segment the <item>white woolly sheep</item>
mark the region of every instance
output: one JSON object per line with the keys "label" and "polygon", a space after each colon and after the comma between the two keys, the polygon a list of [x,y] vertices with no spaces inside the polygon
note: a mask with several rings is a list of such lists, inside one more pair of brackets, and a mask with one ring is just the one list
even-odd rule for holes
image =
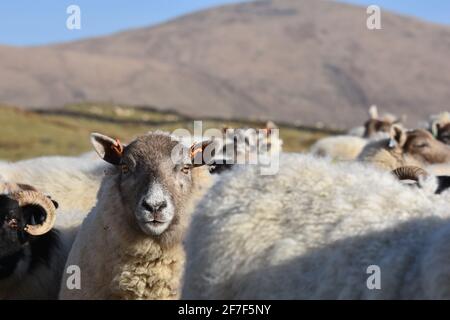
{"label": "white woolly sheep", "polygon": [[372,142],[365,146],[358,158],[359,161],[370,163],[382,169],[392,170],[401,166],[406,166],[411,165],[425,168],[430,165],[435,164],[444,164],[450,161],[450,147],[434,138],[428,131],[422,129],[410,130],[406,130],[395,125],[391,129],[390,138]]}
{"label": "white woolly sheep", "polygon": [[435,164],[424,166],[424,169],[429,173],[436,176],[450,176],[450,164],[448,163],[441,163],[439,164]]}
{"label": "white woolly sheep", "polygon": [[363,136],[365,138],[372,140],[376,140],[384,138],[389,134],[391,128],[394,124],[401,127],[401,122],[404,118],[404,116],[402,120],[398,118],[394,115],[389,113],[386,113],[381,116],[378,115],[378,111],[377,107],[373,105],[369,109],[368,114],[369,112],[369,118],[364,125],[365,130]]}
{"label": "white woolly sheep", "polygon": [[[215,184],[198,206],[193,218],[186,241],[187,259],[182,298],[187,299],[379,299],[450,298],[450,252],[448,245],[450,238],[450,211],[448,207],[449,197],[433,195],[428,189],[420,189],[402,185],[388,173],[355,162],[332,164],[325,159],[317,159],[307,155],[282,155],[279,174],[271,176],[260,176],[256,166],[236,169],[224,175],[220,182]],[[381,269],[381,290],[370,290],[367,285],[368,271],[373,264]]]}
{"label": "white woolly sheep", "polygon": [[348,161],[356,159],[360,153],[367,144],[368,140],[360,137],[354,136],[345,136],[341,135],[339,136],[334,136],[323,138],[319,140],[310,148],[310,152],[314,155],[320,157],[329,157],[334,160],[343,161]]}
{"label": "white woolly sheep", "polygon": [[257,157],[266,154],[274,153],[277,154],[281,152],[283,142],[278,136],[272,140],[272,129],[262,129],[246,128],[230,129],[224,129],[223,152],[223,156],[238,159],[242,159],[241,162],[250,163],[257,161]]}
{"label": "white woolly sheep", "polygon": [[190,150],[167,134],[156,132],[139,137],[125,147],[115,140],[99,134],[92,134],[92,143],[99,156],[112,165],[103,180],[99,191],[97,204],[85,219],[77,236],[66,265],[79,265],[81,273],[81,290],[69,290],[65,285],[68,275],[64,275],[60,295],[60,299],[174,299],[179,296],[181,276],[185,258],[182,240],[193,206],[210,184],[210,177],[203,161],[196,161],[209,147],[208,142],[195,145]]}
{"label": "white woolly sheep", "polygon": [[278,128],[274,122],[268,121],[264,129],[245,128],[231,129],[227,127],[222,128],[223,138],[221,139],[218,147],[221,147],[221,152],[217,153],[211,167],[211,173],[220,173],[231,168],[236,164],[244,165],[251,164],[255,164],[259,162],[268,162],[271,158],[279,156],[277,155],[282,152],[283,141],[279,136]]}
{"label": "white woolly sheep", "polygon": [[[61,214],[57,219],[62,223],[64,219],[68,222],[73,223],[80,223],[84,217],[95,204],[96,200],[96,195],[100,185],[101,180],[104,174],[105,166],[100,160],[88,160],[83,157],[67,157],[49,156],[9,163],[0,163],[0,178],[5,181],[18,183],[22,183],[31,185],[42,192],[50,195],[59,201]],[[64,217],[68,212],[77,212],[80,216],[75,220],[73,216]]]}
{"label": "white woolly sheep", "polygon": [[[355,160],[367,144],[372,141],[377,141],[388,137],[391,126],[395,124],[399,125],[399,120],[394,116],[390,114],[386,114],[380,117],[376,106],[372,106],[369,110],[369,120],[365,123],[363,128],[358,129],[358,128],[351,129],[347,135],[341,135],[322,138],[310,147],[310,152],[319,157],[329,157],[334,160],[343,161]],[[360,137],[358,132],[361,132]]]}

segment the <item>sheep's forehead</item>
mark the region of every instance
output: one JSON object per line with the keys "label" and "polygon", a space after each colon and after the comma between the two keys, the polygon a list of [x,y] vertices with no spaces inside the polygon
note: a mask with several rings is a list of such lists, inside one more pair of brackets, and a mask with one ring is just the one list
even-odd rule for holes
{"label": "sheep's forehead", "polygon": [[126,147],[125,151],[125,155],[132,156],[137,161],[142,162],[142,164],[156,165],[163,162],[172,161],[172,155],[174,150],[181,148],[180,151],[187,149],[171,136],[163,134],[149,134],[144,136],[139,137]]}
{"label": "sheep's forehead", "polygon": [[409,132],[409,137],[412,138],[423,138],[434,139],[434,137],[428,131],[419,129],[414,130]]}

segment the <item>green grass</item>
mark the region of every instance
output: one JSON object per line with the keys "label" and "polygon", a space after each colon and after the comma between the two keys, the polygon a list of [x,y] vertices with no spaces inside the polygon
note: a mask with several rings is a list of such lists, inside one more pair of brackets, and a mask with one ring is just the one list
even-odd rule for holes
{"label": "green grass", "polygon": [[135,108],[117,105],[113,105],[105,103],[98,103],[94,104],[75,104],[66,106],[64,109],[69,111],[78,112],[84,114],[99,116],[99,117],[112,118],[124,121],[136,120],[151,121],[173,121],[182,120],[182,117],[173,113],[162,113],[146,107],[135,107]]}
{"label": "green grass", "polygon": [[[172,131],[178,128],[184,128],[192,131],[193,125],[192,121],[174,113],[160,112],[145,108],[131,108],[124,106],[98,104],[79,104],[66,106],[63,111],[69,111],[74,114],[50,114],[25,111],[10,107],[0,107],[0,159],[11,160],[16,160],[45,155],[77,155],[90,150],[89,134],[94,131],[117,137],[122,141],[129,141],[134,137],[145,132],[158,129],[168,131]],[[328,133],[290,127],[280,127],[280,134],[284,142],[284,150],[288,152],[297,152],[305,150],[318,139],[327,135]],[[213,128],[221,128],[226,124],[229,128],[246,127],[263,128],[263,123],[240,121],[214,121],[204,121],[204,129]]]}

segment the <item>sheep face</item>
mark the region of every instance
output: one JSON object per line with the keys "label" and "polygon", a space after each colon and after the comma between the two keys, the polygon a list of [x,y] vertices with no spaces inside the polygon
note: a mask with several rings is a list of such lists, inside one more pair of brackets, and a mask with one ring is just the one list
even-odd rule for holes
{"label": "sheep face", "polygon": [[372,138],[379,135],[382,135],[383,133],[387,136],[393,123],[389,121],[374,119],[369,119],[364,125],[365,129],[364,138]]}
{"label": "sheep face", "polygon": [[368,112],[369,114],[369,119],[364,125],[364,132],[363,137],[365,138],[372,139],[376,140],[386,138],[388,137],[392,126],[395,124],[399,124],[401,121],[394,116],[390,114],[386,114],[381,117],[378,114],[378,110],[376,106],[371,106]]}
{"label": "sheep face", "polygon": [[425,164],[442,163],[450,161],[450,147],[435,139],[428,131],[420,129],[410,131],[406,131],[394,125],[391,132],[390,147],[398,151],[403,154],[406,154]]}
{"label": "sheep face", "polygon": [[181,202],[186,196],[192,184],[191,166],[184,166],[182,161],[174,164],[171,158],[171,152],[179,143],[158,137],[154,140],[150,139],[138,139],[125,148],[121,173],[121,188],[124,202],[130,205],[138,225],[143,232],[149,235],[160,236],[172,223],[177,224],[176,209],[182,206]]}
{"label": "sheep face", "polygon": [[442,124],[436,124],[436,129],[435,136],[436,134],[436,139],[448,145],[450,145],[450,123],[449,123],[441,125]]}
{"label": "sheep face", "polygon": [[194,182],[192,171],[197,169],[198,165],[193,164],[190,150],[168,135],[161,133],[150,133],[135,140],[126,146],[121,145],[118,141],[102,135],[92,134],[92,141],[96,150],[103,159],[115,165],[119,195],[123,204],[132,217],[131,223],[136,224],[143,233],[156,238],[168,233],[175,232],[179,227],[184,206],[191,193]]}

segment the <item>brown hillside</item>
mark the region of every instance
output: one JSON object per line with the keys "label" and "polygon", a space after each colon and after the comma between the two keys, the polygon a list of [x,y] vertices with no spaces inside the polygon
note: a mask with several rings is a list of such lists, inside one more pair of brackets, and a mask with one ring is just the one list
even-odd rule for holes
{"label": "brown hillside", "polygon": [[76,101],[112,101],[130,104],[147,104],[200,117],[204,116],[262,118],[310,124],[321,121],[333,126],[348,126],[363,120],[369,104],[377,104],[382,110],[408,114],[411,124],[428,114],[446,109],[450,96],[450,63],[450,28],[384,12],[382,14],[382,30],[367,31],[365,8],[328,1],[314,0],[272,0],[226,6],[189,15],[155,27],[132,30],[109,36],[49,47],[23,48],[0,47],[0,101],[29,106],[54,106]]}

